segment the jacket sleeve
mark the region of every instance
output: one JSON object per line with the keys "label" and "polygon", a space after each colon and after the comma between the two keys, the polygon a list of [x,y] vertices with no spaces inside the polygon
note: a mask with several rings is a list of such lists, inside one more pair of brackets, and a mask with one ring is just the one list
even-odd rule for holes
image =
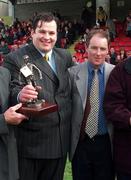
{"label": "jacket sleeve", "polygon": [[9,132],[8,127],[3,114],[0,114],[0,134],[8,134]]}

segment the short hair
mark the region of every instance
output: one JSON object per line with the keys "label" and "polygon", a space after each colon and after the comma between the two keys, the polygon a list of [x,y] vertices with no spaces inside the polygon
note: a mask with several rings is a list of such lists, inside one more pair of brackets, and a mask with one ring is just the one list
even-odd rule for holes
{"label": "short hair", "polygon": [[95,29],[90,30],[87,36],[86,41],[86,45],[88,46],[92,37],[96,35],[100,36],[98,37],[106,38],[109,45],[110,41],[110,39],[109,32],[102,29],[97,29],[93,28]]}
{"label": "short hair", "polygon": [[54,20],[56,23],[57,25],[58,23],[58,18],[53,15],[53,13],[49,12],[44,12],[42,13],[37,15],[33,20],[32,24],[32,28],[34,31],[37,27],[40,20],[41,22],[41,26],[42,24],[42,22],[50,22]]}

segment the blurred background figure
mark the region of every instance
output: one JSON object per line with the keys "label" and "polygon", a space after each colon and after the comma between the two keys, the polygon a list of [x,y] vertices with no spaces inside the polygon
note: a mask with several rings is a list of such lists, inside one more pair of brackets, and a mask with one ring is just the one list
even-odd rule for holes
{"label": "blurred background figure", "polygon": [[106,25],[107,15],[105,11],[102,6],[99,6],[99,7],[96,13],[96,19],[98,24],[99,22],[100,27],[102,27]]}

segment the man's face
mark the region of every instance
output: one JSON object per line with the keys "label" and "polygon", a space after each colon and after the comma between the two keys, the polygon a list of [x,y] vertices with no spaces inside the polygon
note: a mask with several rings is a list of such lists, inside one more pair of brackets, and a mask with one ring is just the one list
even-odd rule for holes
{"label": "man's face", "polygon": [[38,49],[43,52],[49,52],[54,46],[56,42],[57,38],[57,26],[55,21],[54,20],[50,22],[43,22],[39,21],[36,29],[35,30],[35,31],[32,30],[31,36],[32,34],[32,39],[34,46]]}
{"label": "man's face", "polygon": [[93,63],[94,67],[98,68],[99,66],[105,62],[105,59],[108,53],[108,42],[106,38],[101,37],[97,34],[93,36],[90,41],[88,47],[88,60],[92,65]]}

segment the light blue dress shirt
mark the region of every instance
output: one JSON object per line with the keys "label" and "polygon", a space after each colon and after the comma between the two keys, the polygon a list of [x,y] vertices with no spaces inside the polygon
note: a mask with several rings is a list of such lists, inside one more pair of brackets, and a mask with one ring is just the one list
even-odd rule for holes
{"label": "light blue dress shirt", "polygon": [[[49,58],[47,62],[50,66],[56,75],[57,75],[56,68],[55,60],[54,56],[52,52],[52,50],[51,50],[47,53],[46,54],[47,55],[48,55]],[[38,50],[44,58],[45,54],[46,53],[44,53]]]}

